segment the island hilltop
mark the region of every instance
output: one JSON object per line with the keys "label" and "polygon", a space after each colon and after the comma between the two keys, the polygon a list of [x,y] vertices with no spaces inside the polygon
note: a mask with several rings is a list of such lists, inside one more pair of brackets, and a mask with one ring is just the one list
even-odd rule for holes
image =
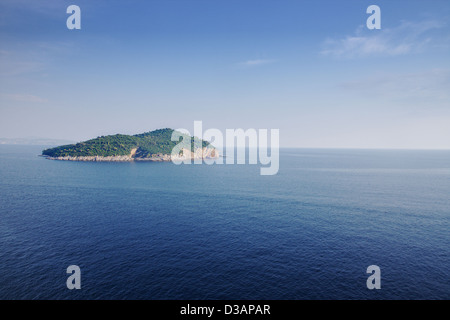
{"label": "island hilltop", "polygon": [[200,139],[179,133],[179,135],[190,141],[191,149],[182,148],[174,160],[171,154],[173,149],[179,142],[171,140],[173,129],[166,128],[135,135],[127,135],[119,134],[99,137],[84,142],[47,149],[42,151],[42,155],[53,160],[88,161],[165,161],[191,159],[218,158],[220,153],[208,142]]}

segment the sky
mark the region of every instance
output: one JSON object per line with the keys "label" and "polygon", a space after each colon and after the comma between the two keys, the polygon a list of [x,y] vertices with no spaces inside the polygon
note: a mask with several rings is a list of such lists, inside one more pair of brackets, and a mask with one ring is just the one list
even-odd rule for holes
{"label": "sky", "polygon": [[[81,141],[99,136],[119,133],[136,134],[160,128],[186,128],[192,132],[194,121],[203,121],[203,129],[280,129],[280,147],[325,148],[365,148],[450,149],[450,2],[446,0],[421,1],[311,0],[176,0],[127,1],[85,0],[0,0],[0,138],[17,138],[34,137]],[[69,30],[66,25],[68,5],[79,5],[81,12],[81,30]],[[381,29],[369,30],[366,25],[368,5],[378,5],[381,10]]]}

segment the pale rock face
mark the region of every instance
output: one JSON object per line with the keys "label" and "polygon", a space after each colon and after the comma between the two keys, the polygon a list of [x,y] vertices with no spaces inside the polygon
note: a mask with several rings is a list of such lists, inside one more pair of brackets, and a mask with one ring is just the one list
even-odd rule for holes
{"label": "pale rock face", "polygon": [[168,161],[177,160],[196,159],[219,158],[220,156],[217,150],[212,148],[204,147],[203,149],[199,148],[195,149],[194,153],[187,149],[183,149],[183,155],[172,156],[169,154],[152,154],[150,157],[142,158],[135,157],[135,155],[137,148],[132,150],[129,155],[117,156],[78,156],[74,157],[70,156],[60,157],[46,157],[52,160],[75,161],[82,161],[105,162],[118,162],[141,161]]}

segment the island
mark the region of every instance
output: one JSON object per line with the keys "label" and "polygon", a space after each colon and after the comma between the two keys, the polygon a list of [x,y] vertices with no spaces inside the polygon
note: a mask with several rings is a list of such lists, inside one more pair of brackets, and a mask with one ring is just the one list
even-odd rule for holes
{"label": "island", "polygon": [[[172,141],[173,129],[166,128],[152,131],[140,134],[132,135],[117,134],[99,137],[79,143],[59,146],[54,148],[46,149],[42,151],[42,155],[48,159],[55,160],[80,161],[114,161],[118,162],[135,161],[165,161],[195,159],[218,158],[219,153],[209,142],[177,132],[180,137],[180,141]],[[172,151],[181,141],[190,141],[190,148],[180,148],[180,151],[172,156]]]}

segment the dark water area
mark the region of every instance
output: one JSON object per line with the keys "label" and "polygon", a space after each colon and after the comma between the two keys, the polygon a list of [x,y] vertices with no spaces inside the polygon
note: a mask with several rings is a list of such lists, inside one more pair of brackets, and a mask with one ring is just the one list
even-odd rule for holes
{"label": "dark water area", "polygon": [[[0,145],[0,299],[450,299],[449,223],[450,219],[450,151],[281,149],[279,174],[272,176],[260,176],[260,165],[177,165],[170,163],[109,163],[53,161],[38,156],[44,147]],[[78,265],[81,269],[81,290],[69,290],[66,286],[68,265]],[[381,290],[369,290],[366,285],[368,265],[378,265],[381,270]]]}

